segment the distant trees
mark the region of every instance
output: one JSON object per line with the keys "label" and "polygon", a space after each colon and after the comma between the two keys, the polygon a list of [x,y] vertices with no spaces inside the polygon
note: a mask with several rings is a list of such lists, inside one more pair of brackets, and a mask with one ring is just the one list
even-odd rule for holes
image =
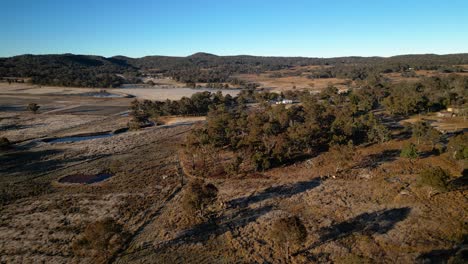
{"label": "distant trees", "polygon": [[[375,116],[369,113],[349,111],[351,105],[343,100],[337,105],[319,101],[314,95],[306,94],[301,94],[302,105],[293,105],[287,108],[283,105],[272,105],[265,102],[252,109],[245,108],[241,102],[233,106],[218,105],[210,109],[207,116],[207,124],[193,130],[187,138],[186,145],[192,159],[192,164],[205,164],[209,159],[205,153],[229,151],[234,153],[233,157],[243,157],[237,161],[231,161],[224,165],[224,171],[235,174],[241,172],[237,169],[260,171],[282,164],[304,155],[309,155],[326,149],[331,145],[345,145],[351,142],[358,144],[366,142],[382,142],[388,140],[388,132]],[[256,93],[236,99],[237,103],[245,98],[269,98],[268,94],[260,93]],[[212,160],[211,164],[220,164]],[[203,151],[210,148],[209,152]],[[205,166],[197,166],[201,168]]]}
{"label": "distant trees", "polygon": [[155,119],[161,116],[178,115],[206,115],[210,109],[217,105],[221,105],[230,106],[236,104],[236,102],[228,93],[225,97],[220,91],[213,93],[206,91],[204,92],[194,93],[190,98],[186,97],[183,97],[179,100],[153,101],[147,100],[132,103],[131,109],[133,113],[133,104],[137,105],[139,110],[146,115]]}
{"label": "distant trees", "polygon": [[27,110],[35,114],[37,114],[38,110],[39,110],[40,106],[35,103],[29,103],[27,107]]}
{"label": "distant trees", "polygon": [[407,115],[415,113],[421,112],[427,109],[427,105],[428,101],[427,97],[422,93],[422,87],[420,84],[406,83],[402,83],[393,87],[390,91],[390,95],[382,101],[386,108],[391,114],[402,115]]}
{"label": "distant trees", "polygon": [[[372,86],[381,81],[381,73],[399,72],[410,78],[413,69],[439,70],[443,72],[456,72],[461,70],[453,65],[468,64],[468,56],[461,54],[440,56],[428,55],[406,56],[399,56],[388,58],[359,58],[355,57],[322,59],[318,58],[234,56],[217,56],[209,54],[196,54],[192,56],[185,57],[149,56],[137,59],[122,57],[103,58],[105,57],[67,54],[62,55],[26,55],[0,59],[0,76],[32,77],[32,83],[47,85],[92,87],[117,87],[124,83],[142,82],[138,77],[141,71],[155,71],[180,82],[191,84],[187,87],[192,87],[198,83],[207,83],[216,84],[229,82],[233,85],[256,89],[256,84],[246,82],[232,76],[239,74],[256,74],[308,65],[325,66],[301,71],[292,71],[287,75],[296,76],[304,73],[310,78],[340,78],[366,82]],[[273,77],[285,76],[285,73],[273,75]]]}
{"label": "distant trees", "polygon": [[383,100],[383,104],[388,112],[395,115],[401,115],[406,116],[412,114],[424,112],[432,112],[441,110],[450,105],[462,106],[467,103],[466,98],[468,94],[468,78],[463,76],[456,76],[440,77],[433,77],[423,78],[420,82],[408,83],[400,83],[392,85],[388,91],[389,95]]}

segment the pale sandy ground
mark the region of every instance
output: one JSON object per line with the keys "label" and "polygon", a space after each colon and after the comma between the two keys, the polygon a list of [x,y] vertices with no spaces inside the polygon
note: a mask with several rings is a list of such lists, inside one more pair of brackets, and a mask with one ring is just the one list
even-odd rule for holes
{"label": "pale sandy ground", "polygon": [[[130,88],[126,89],[120,89],[116,92],[121,92],[132,95],[140,99],[157,100],[164,100],[168,99],[173,100],[178,100],[183,97],[191,97],[194,93],[208,91],[214,93],[218,91],[222,91],[223,95],[229,94],[232,96],[236,96],[240,91],[240,90],[228,89],[224,90],[218,89],[202,89],[180,88],[171,88],[173,89],[167,88]],[[116,91],[115,88],[112,92]]]}
{"label": "pale sandy ground", "polygon": [[419,121],[428,121],[434,127],[440,131],[448,132],[452,132],[464,130],[468,130],[468,121],[462,117],[438,117],[434,114],[430,114],[428,115],[415,115],[407,119],[400,121],[400,124],[410,123],[413,124]]}
{"label": "pale sandy ground", "polygon": [[26,84],[13,84],[9,85],[6,83],[0,83],[0,96],[5,95],[15,95],[19,94],[24,95],[76,95],[91,92],[97,92],[101,90],[105,90],[109,93],[125,96],[126,95],[132,95],[139,99],[156,100],[164,100],[168,99],[173,100],[178,100],[184,96],[189,97],[198,92],[209,91],[214,93],[220,90],[224,95],[229,94],[233,96],[237,95],[240,91],[235,89],[227,89],[223,90],[213,89],[196,89],[173,87],[175,88],[160,88],[156,86],[155,87],[141,88],[114,88],[110,89],[92,88],[63,87],[41,86]]}
{"label": "pale sandy ground", "polygon": [[206,117],[204,116],[185,117],[182,116],[180,117],[167,117],[161,118],[161,121],[163,121],[165,125],[169,125],[185,123],[193,123],[206,120]]}
{"label": "pale sandy ground", "polygon": [[42,86],[27,84],[13,84],[9,85],[6,83],[0,83],[0,94],[23,94],[40,95],[44,94],[57,95],[67,95],[65,94],[73,95],[90,92],[97,92],[101,89],[97,88],[80,88],[62,87]]}

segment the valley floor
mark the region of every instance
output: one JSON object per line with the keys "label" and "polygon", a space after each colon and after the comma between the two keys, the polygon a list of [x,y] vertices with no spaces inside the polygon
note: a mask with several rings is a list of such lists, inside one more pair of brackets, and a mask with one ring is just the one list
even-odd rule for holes
{"label": "valley floor", "polygon": [[[193,124],[203,119],[173,120],[164,126],[156,126],[97,139],[68,143],[46,143],[43,139],[95,132],[114,131],[125,126],[128,119],[124,114],[132,99],[124,98],[87,98],[78,100],[67,96],[29,95],[21,97],[0,96],[0,136],[5,136],[15,143],[15,147],[0,154],[0,263],[96,263],[100,252],[81,252],[75,248],[75,242],[83,233],[87,225],[109,216],[122,226],[128,236],[117,248],[109,251],[106,261],[119,263],[413,263],[427,259],[443,261],[457,252],[467,233],[466,214],[468,210],[466,179],[460,177],[467,164],[453,161],[447,154],[437,155],[428,152],[413,162],[398,156],[402,147],[409,140],[404,137],[394,139],[387,143],[358,147],[346,173],[332,174],[333,158],[327,153],[290,165],[255,174],[238,177],[205,179],[219,188],[219,199],[217,215],[212,221],[187,224],[180,201],[187,182],[193,178],[185,168],[180,148],[185,136]],[[298,215],[306,227],[308,235],[304,243],[291,249],[291,254],[287,257],[285,247],[274,243],[270,237],[272,222],[281,216]],[[445,193],[434,194],[428,189],[417,185],[416,176],[421,169],[436,165],[450,171],[454,181],[460,181],[456,189]],[[110,171],[112,177],[101,182],[92,184],[66,184],[58,182],[62,177],[75,174],[92,175]],[[20,107],[33,99],[38,100],[43,107],[40,114],[26,113]]]}

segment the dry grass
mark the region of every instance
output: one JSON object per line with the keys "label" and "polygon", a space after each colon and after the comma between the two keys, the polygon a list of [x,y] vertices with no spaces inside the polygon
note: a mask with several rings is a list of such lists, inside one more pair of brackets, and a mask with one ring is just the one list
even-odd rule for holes
{"label": "dry grass", "polygon": [[416,76],[417,77],[404,77],[399,73],[390,73],[382,74],[384,77],[389,78],[392,82],[396,83],[404,81],[409,82],[415,82],[419,81],[422,77],[432,77],[437,76],[442,77],[446,77],[452,74],[454,74],[464,76],[468,76],[468,72],[452,73],[442,73],[438,71],[422,70],[417,70],[416,72],[415,70]]}
{"label": "dry grass", "polygon": [[440,131],[449,132],[460,131],[468,129],[468,120],[462,117],[439,117],[433,113],[428,114],[423,114],[411,116],[410,118],[400,121],[400,124],[404,125],[408,123],[412,124],[421,121],[425,121],[430,123],[434,127]]}
{"label": "dry grass", "polygon": [[294,89],[304,89],[314,91],[319,91],[324,88],[330,85],[334,85],[338,88],[346,88],[349,81],[342,79],[333,78],[321,79],[310,79],[305,76],[292,76],[286,77],[276,78],[269,76],[273,73],[270,72],[257,75],[255,74],[243,74],[237,75],[234,77],[250,82],[254,82],[259,83],[261,88],[265,88],[270,89],[273,91],[279,92],[293,89],[294,85],[296,88]]}
{"label": "dry grass", "polygon": [[[111,245],[122,244],[123,252],[115,257],[117,263],[138,262],[183,263],[253,263],[370,262],[413,263],[422,255],[437,250],[448,250],[459,244],[463,236],[467,234],[465,220],[467,189],[458,189],[430,196],[431,191],[418,185],[417,175],[428,166],[439,166],[455,178],[460,176],[465,164],[451,159],[447,154],[437,155],[430,153],[428,146],[420,146],[421,158],[414,161],[399,157],[400,149],[411,139],[394,139],[386,143],[357,147],[351,158],[337,171],[333,153],[324,153],[305,161],[255,174],[210,178],[206,180],[218,187],[218,202],[212,208],[210,220],[193,223],[185,221],[181,188],[180,145],[191,126],[174,124],[188,120],[168,118],[170,126],[153,127],[112,137],[74,143],[47,144],[26,142],[18,144],[16,150],[0,157],[2,163],[0,187],[23,195],[0,207],[0,262],[97,263],[90,254],[79,258],[71,246],[85,233],[86,227],[110,216],[130,234],[130,239]],[[51,113],[35,115],[3,112],[1,123],[14,120],[31,125],[28,131],[33,136],[69,134],[96,129],[117,129],[125,118],[104,115],[95,120],[80,116],[90,123],[72,123],[77,126],[56,127],[59,122],[73,121],[77,113],[62,116]],[[290,260],[286,260],[282,246],[267,238],[276,220],[296,214],[302,221],[308,235],[293,253]],[[114,176],[103,182],[87,185],[60,185],[55,182],[65,175],[96,173],[110,168]],[[46,131],[40,130],[40,119],[51,128]],[[28,192],[34,186],[43,186],[36,191]]]}

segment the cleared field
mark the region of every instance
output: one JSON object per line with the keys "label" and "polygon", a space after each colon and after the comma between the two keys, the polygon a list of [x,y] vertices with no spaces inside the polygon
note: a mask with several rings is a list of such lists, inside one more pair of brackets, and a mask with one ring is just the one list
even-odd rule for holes
{"label": "cleared field", "polygon": [[414,82],[418,81],[422,77],[432,77],[437,76],[442,77],[446,77],[449,75],[454,74],[464,76],[468,76],[468,72],[450,73],[442,73],[438,71],[420,70],[416,71],[415,70],[416,76],[414,77],[404,77],[399,73],[391,73],[381,74],[385,77],[390,79],[391,81],[396,82],[406,81],[410,82]]}
{"label": "cleared field", "polygon": [[162,101],[167,99],[174,100],[178,100],[183,97],[191,97],[194,93],[208,91],[214,93],[220,91],[224,94],[230,94],[231,96],[235,96],[241,91],[236,89],[207,89],[199,88],[201,89],[181,88],[127,88],[125,89],[119,89],[119,91],[132,95],[138,98],[144,99],[155,100],[160,100]]}
{"label": "cleared field", "polygon": [[338,88],[344,88],[348,87],[349,81],[347,80],[334,78],[318,79],[310,79],[304,76],[294,76],[275,78],[276,77],[271,77],[271,73],[265,73],[263,74],[242,74],[234,76],[239,79],[251,82],[259,83],[261,88],[263,88],[278,92],[295,89],[303,89],[319,91],[324,88],[330,85],[334,85]]}
{"label": "cleared field", "polygon": [[[214,93],[220,91],[224,94],[229,94],[233,96],[237,95],[241,91],[237,89],[208,89],[204,88],[196,89],[186,88],[175,86],[170,86],[166,87],[165,85],[152,87],[146,86],[142,87],[140,86],[130,85],[125,88],[111,88],[105,89],[108,93],[125,96],[126,95],[130,95],[139,99],[158,100],[162,101],[167,99],[174,100],[178,100],[183,97],[191,97],[194,93],[208,91]],[[0,83],[0,96],[12,96],[20,100],[30,99],[33,100],[38,96],[42,95],[53,96],[67,96],[72,95],[77,97],[92,98],[94,96],[87,96],[86,93],[95,93],[100,91],[100,88],[86,88],[64,87],[60,87],[38,86],[26,84],[15,84],[9,85],[5,83]],[[18,95],[22,95],[22,98],[18,98]],[[114,98],[102,98],[105,99],[116,99]]]}
{"label": "cleared field", "polygon": [[436,128],[440,131],[447,132],[464,131],[468,131],[468,119],[461,117],[439,117],[435,114],[423,115],[412,116],[411,118],[403,120],[399,123],[405,124],[403,123],[414,123],[420,121],[424,121],[429,122],[432,126]]}

